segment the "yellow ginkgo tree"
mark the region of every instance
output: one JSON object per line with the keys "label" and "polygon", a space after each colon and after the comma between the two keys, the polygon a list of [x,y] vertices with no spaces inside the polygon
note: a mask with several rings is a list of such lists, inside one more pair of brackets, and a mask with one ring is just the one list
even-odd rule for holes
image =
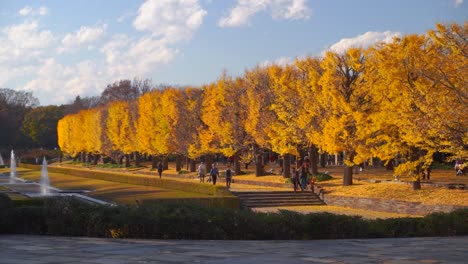
{"label": "yellow ginkgo tree", "polygon": [[[367,81],[373,87],[372,96],[379,106],[372,116],[372,132],[369,136],[368,142],[373,144],[374,154],[382,159],[398,158],[399,164],[394,174],[407,174],[413,177],[413,189],[420,189],[421,172],[426,172],[422,175],[428,178],[434,152],[445,152],[461,157],[466,155],[467,115],[465,110],[466,98],[463,99],[463,92],[466,96],[466,77],[468,70],[462,52],[455,52],[449,45],[439,46],[439,40],[423,35],[410,35],[399,39],[395,39],[392,43],[380,45],[373,50],[369,59]],[[439,38],[444,36],[431,32]]]}
{"label": "yellow ginkgo tree", "polygon": [[343,152],[345,165],[343,181],[344,186],[353,184],[353,166],[362,162],[369,156],[358,148],[365,145],[365,138],[360,137],[358,129],[361,123],[365,123],[367,118],[370,113],[372,103],[368,96],[369,88],[365,83],[363,76],[365,65],[365,55],[363,49],[351,48],[341,54],[333,52],[327,52],[321,64],[323,70],[323,74],[320,79],[319,84],[322,88],[322,92],[317,94],[317,100],[323,109],[327,109],[325,114],[326,118],[322,119],[321,127],[323,128],[321,139],[318,143],[320,148],[325,151],[331,153],[336,153]]}
{"label": "yellow ginkgo tree", "polygon": [[108,115],[106,125],[106,132],[109,139],[112,144],[112,147],[114,151],[124,154],[125,158],[125,166],[130,166],[130,162],[129,155],[133,152],[137,150],[137,146],[135,126],[135,120],[131,114],[130,103],[123,101],[119,101],[113,102],[108,106]]}

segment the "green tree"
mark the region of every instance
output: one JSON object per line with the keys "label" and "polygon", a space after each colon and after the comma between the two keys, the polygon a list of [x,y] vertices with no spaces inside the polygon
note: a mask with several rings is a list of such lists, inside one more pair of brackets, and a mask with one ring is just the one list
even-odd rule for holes
{"label": "green tree", "polygon": [[60,120],[63,116],[63,107],[51,105],[51,106],[38,107],[33,109],[25,115],[21,130],[35,143],[39,146],[47,148],[52,148],[57,147],[57,131],[56,129],[59,118]]}

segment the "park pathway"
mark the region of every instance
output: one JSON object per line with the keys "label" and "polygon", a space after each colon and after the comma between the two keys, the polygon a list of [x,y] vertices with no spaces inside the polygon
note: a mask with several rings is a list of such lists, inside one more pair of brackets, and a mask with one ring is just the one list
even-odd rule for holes
{"label": "park pathway", "polygon": [[153,240],[109,239],[97,238],[34,236],[25,235],[0,235],[0,264],[24,264],[29,263],[33,264],[58,263],[62,264],[75,263],[101,264],[126,263],[209,263],[236,264],[315,263],[396,263],[400,264],[411,263],[465,263],[468,256],[466,249],[468,242],[468,237],[436,237],[414,238],[366,239],[293,241],[247,241]]}

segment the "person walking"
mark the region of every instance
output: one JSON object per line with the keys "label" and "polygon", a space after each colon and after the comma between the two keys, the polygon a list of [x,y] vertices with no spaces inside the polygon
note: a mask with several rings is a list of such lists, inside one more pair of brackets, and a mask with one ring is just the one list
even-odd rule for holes
{"label": "person walking", "polygon": [[306,156],[301,166],[299,175],[301,184],[301,191],[307,190],[307,180],[309,173],[310,175],[309,166],[309,160],[307,156]]}
{"label": "person walking", "polygon": [[294,188],[294,192],[296,192],[299,188],[300,183],[299,182],[299,174],[298,169],[297,171],[293,165],[291,168],[291,178]]}
{"label": "person walking", "polygon": [[204,180],[206,172],[204,162],[201,162],[198,168],[198,175],[200,182],[204,182]]}
{"label": "person walking", "polygon": [[210,171],[210,175],[212,179],[213,185],[216,185],[217,177],[219,176],[219,172],[218,167],[217,169],[215,162],[214,164],[213,162],[212,167]]}
{"label": "person walking", "polygon": [[162,163],[160,161],[157,168],[158,173],[160,178],[162,177],[163,167]]}
{"label": "person walking", "polygon": [[225,172],[226,184],[226,186],[229,190],[232,180],[232,171],[230,167],[230,165],[228,165]]}

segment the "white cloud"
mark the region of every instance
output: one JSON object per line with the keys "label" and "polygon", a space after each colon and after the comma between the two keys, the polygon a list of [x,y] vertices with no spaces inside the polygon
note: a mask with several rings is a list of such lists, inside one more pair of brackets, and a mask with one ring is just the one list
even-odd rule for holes
{"label": "white cloud", "polygon": [[51,46],[55,40],[53,34],[47,30],[40,30],[37,21],[28,21],[21,24],[8,26],[1,31],[0,40],[1,45],[0,46],[0,63],[15,63],[19,61],[26,61],[33,58],[36,58],[43,53],[45,49]]}
{"label": "white cloud", "polygon": [[127,18],[135,15],[135,13],[133,12],[127,12],[125,13],[119,17],[118,17],[117,21],[120,23],[123,23]]}
{"label": "white cloud", "polygon": [[14,81],[18,79],[21,79],[37,72],[37,66],[29,65],[28,65],[13,67],[6,65],[0,65],[0,72],[3,74],[0,74],[0,85],[2,88],[4,83],[5,84],[11,81]]}
{"label": "white cloud", "polygon": [[[78,95],[84,96],[99,95],[106,85],[120,79],[138,77],[145,78],[154,73],[172,61],[179,52],[175,46],[178,42],[189,40],[202,23],[207,12],[200,7],[197,0],[148,0],[141,5],[132,25],[140,32],[138,37],[130,37],[126,34],[106,35],[107,25],[100,25],[89,27],[82,26],[78,31],[66,33],[61,39],[54,37],[50,31],[41,29],[37,21],[27,21],[22,24],[9,26],[0,30],[0,73],[0,87],[7,87],[32,91],[42,104],[60,104],[68,102]],[[76,56],[69,57],[65,52],[78,50],[84,51],[95,48],[100,52],[98,56],[86,60],[80,59]],[[23,10],[24,15],[29,15],[36,10],[31,8]],[[75,60],[79,62],[68,62]]]}
{"label": "white cloud", "polygon": [[463,4],[463,0],[455,0],[454,5],[455,3],[455,7],[458,7]]}
{"label": "white cloud", "polygon": [[106,24],[96,27],[88,27],[82,26],[79,31],[65,35],[62,40],[62,46],[58,50],[60,54],[67,51],[71,51],[82,46],[90,44],[97,41],[104,33],[106,31],[107,25]]}
{"label": "white cloud", "polygon": [[167,64],[174,58],[178,51],[175,49],[167,47],[164,41],[155,39],[150,36],[145,36],[135,41],[132,40],[125,35],[116,35],[107,43],[99,50],[106,55],[106,59],[107,73],[111,79],[128,78],[128,73],[130,72],[134,75],[142,76],[149,73],[159,66]]}
{"label": "white cloud", "polygon": [[23,87],[24,90],[32,91],[35,97],[38,97],[43,105],[52,104],[61,104],[69,101],[78,95],[86,96],[90,95],[94,95],[104,88],[107,81],[102,72],[97,69],[101,68],[93,61],[83,61],[71,66],[67,66],[59,63],[53,58],[48,58],[43,60],[37,70],[37,75],[35,79],[30,81],[25,85]]}
{"label": "white cloud", "polygon": [[297,20],[310,18],[311,12],[310,8],[307,7],[306,0],[279,0],[273,1],[272,10],[272,14],[275,19]]}
{"label": "white cloud", "polygon": [[21,16],[35,15],[36,16],[44,16],[48,14],[48,10],[46,7],[42,6],[36,9],[33,8],[29,6],[27,6],[23,8],[18,12]]}
{"label": "white cloud", "polygon": [[190,39],[193,33],[203,22],[203,17],[208,13],[198,5],[198,0],[148,0],[140,6],[137,16],[133,23],[134,26],[137,30],[150,32],[156,37],[163,38],[169,42],[176,42],[183,39]]}
{"label": "white cloud", "polygon": [[32,12],[32,8],[28,6],[27,6],[23,8],[19,11],[19,13],[20,15],[25,16],[26,16]]}
{"label": "white cloud", "polygon": [[238,0],[236,6],[230,10],[229,15],[220,19],[218,23],[219,27],[231,27],[240,26],[248,24],[251,17],[257,13],[265,10],[269,10],[273,18],[276,19],[292,20],[307,19],[311,16],[311,10],[307,5],[305,0]]}
{"label": "white cloud", "polygon": [[400,32],[384,31],[386,32],[376,32],[370,31],[363,34],[357,36],[353,38],[344,38],[329,47],[331,48],[327,49],[338,53],[343,53],[348,49],[352,47],[358,48],[359,47],[365,48],[379,42],[383,42],[387,43],[392,42],[394,37],[402,36]]}
{"label": "white cloud", "polygon": [[290,57],[281,57],[272,61],[268,60],[264,61],[259,64],[260,67],[267,67],[272,65],[276,65],[283,66],[289,65],[294,63],[294,59]]}

